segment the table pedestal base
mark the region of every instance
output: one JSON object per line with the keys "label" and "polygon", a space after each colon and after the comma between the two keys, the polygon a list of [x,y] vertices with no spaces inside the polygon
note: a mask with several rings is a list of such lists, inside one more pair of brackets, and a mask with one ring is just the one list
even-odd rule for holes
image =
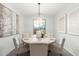
{"label": "table pedestal base", "polygon": [[30,44],[30,55],[33,56],[47,56],[48,52],[48,44]]}

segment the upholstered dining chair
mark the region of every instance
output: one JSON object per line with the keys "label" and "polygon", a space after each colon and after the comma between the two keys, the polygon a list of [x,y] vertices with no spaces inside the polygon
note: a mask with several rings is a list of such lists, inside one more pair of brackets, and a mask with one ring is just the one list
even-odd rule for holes
{"label": "upholstered dining chair", "polygon": [[22,36],[22,38],[28,38],[32,35],[31,34],[27,33],[23,33]]}
{"label": "upholstered dining chair", "polygon": [[36,36],[38,39],[41,38],[41,31],[36,31]]}
{"label": "upholstered dining chair", "polygon": [[65,38],[62,39],[60,44],[57,42],[56,42],[52,44],[50,44],[49,49],[52,53],[54,52],[60,55],[61,56],[63,52],[64,42],[65,44]]}
{"label": "upholstered dining chair", "polygon": [[14,38],[13,37],[13,41],[15,48],[16,55],[20,55],[24,53],[27,53],[29,50],[27,45],[20,44],[18,39]]}
{"label": "upholstered dining chair", "polygon": [[27,45],[29,49],[29,44],[24,43],[22,39],[28,40],[31,36],[32,38],[32,34],[27,33],[23,33],[22,36],[21,42],[25,45]]}
{"label": "upholstered dining chair", "polygon": [[46,33],[44,37],[47,38],[53,38],[55,36],[51,33],[47,33],[47,35]]}

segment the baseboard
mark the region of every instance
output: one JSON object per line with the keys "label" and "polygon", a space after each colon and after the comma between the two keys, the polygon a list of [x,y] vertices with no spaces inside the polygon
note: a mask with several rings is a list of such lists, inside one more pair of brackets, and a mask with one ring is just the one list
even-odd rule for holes
{"label": "baseboard", "polygon": [[[6,56],[10,56],[11,53],[14,57],[15,55],[13,55],[13,54],[15,54],[14,50],[15,51],[15,49],[12,49]],[[12,54],[12,53],[14,53]]]}
{"label": "baseboard", "polygon": [[68,52],[73,56],[76,56],[74,53],[65,48],[64,49]]}

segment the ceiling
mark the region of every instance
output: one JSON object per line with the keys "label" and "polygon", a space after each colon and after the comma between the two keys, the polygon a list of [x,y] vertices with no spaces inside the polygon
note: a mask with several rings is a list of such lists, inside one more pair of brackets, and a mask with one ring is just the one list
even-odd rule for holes
{"label": "ceiling", "polygon": [[[55,15],[61,12],[66,9],[68,9],[75,6],[74,5],[76,6],[77,4],[79,7],[79,4],[75,3],[74,4],[72,3],[41,3],[40,8],[40,14],[43,15],[51,15],[49,16],[54,15]],[[10,5],[11,7],[15,9],[23,15],[25,16],[28,15],[26,16],[33,15],[38,15],[38,4],[36,3],[4,3]]]}

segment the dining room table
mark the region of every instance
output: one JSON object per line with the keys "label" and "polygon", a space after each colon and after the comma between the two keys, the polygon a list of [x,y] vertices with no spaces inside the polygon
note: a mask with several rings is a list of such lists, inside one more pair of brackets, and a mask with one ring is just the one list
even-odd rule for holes
{"label": "dining room table", "polygon": [[48,54],[48,45],[55,42],[56,40],[56,38],[52,37],[54,38],[38,38],[34,37],[30,37],[28,38],[24,38],[21,40],[25,43],[29,44],[30,52],[30,56],[47,56]]}

